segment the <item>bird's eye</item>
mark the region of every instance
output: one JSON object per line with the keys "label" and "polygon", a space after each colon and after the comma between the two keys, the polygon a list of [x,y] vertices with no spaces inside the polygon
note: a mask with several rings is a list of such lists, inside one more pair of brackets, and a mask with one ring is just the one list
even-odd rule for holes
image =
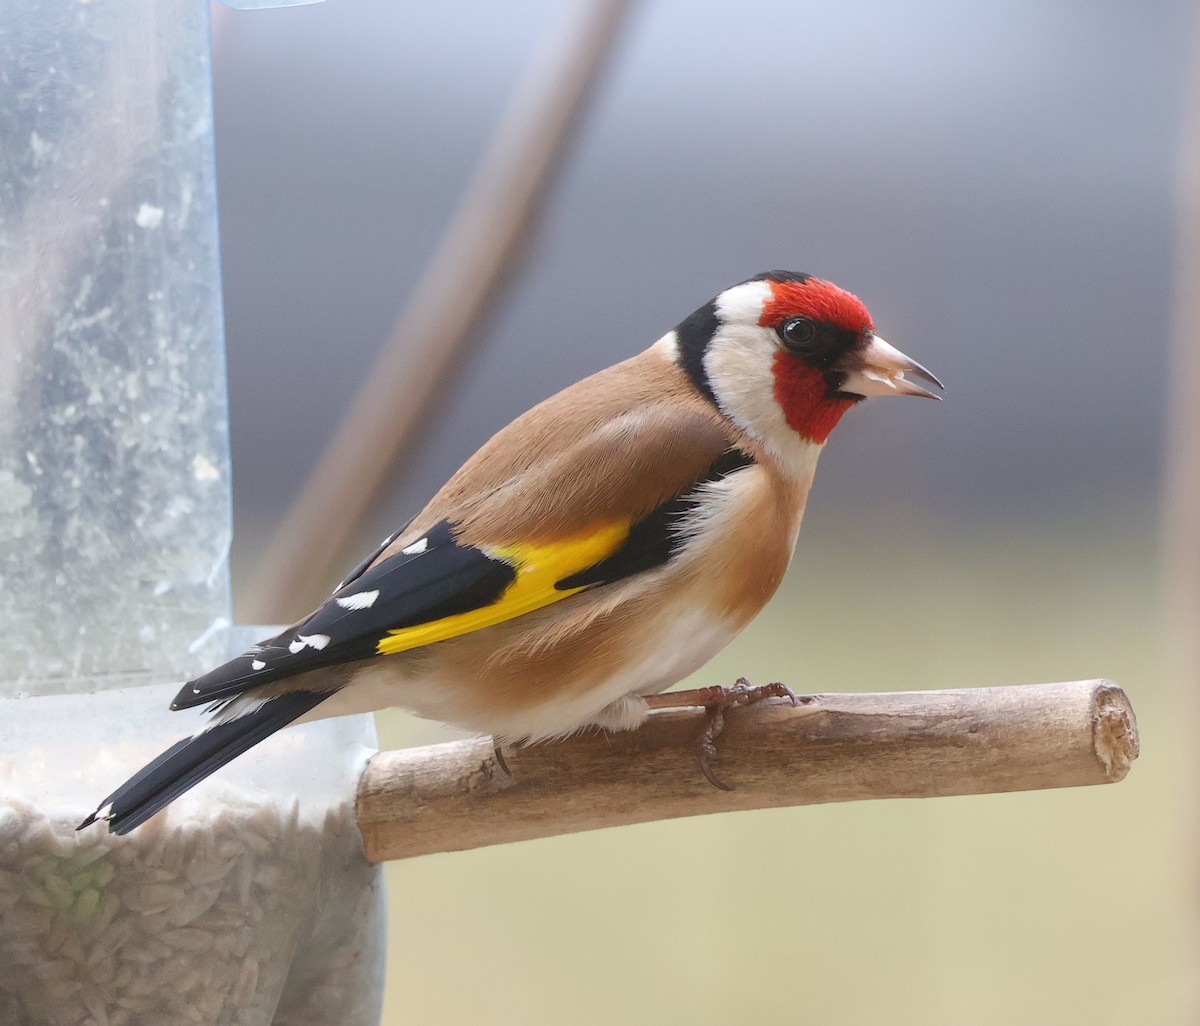
{"label": "bird's eye", "polygon": [[784,321],[778,326],[777,331],[784,346],[791,351],[798,352],[807,348],[815,340],[817,333],[817,326],[812,320],[802,317],[795,317]]}

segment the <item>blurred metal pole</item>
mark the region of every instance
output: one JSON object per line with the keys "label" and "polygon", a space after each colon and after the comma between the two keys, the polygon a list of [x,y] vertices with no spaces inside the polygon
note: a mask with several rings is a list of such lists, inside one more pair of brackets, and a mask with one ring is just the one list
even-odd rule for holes
{"label": "blurred metal pole", "polygon": [[1200,16],[1198,12],[1194,38],[1190,86],[1182,129],[1176,193],[1178,243],[1173,322],[1173,349],[1169,366],[1168,428],[1164,515],[1164,538],[1170,642],[1177,669],[1196,714],[1200,718],[1200,398],[1196,395],[1200,388]]}
{"label": "blurred metal pole", "polygon": [[[1168,649],[1185,736],[1184,748],[1188,761],[1186,800],[1187,840],[1194,853],[1200,844],[1200,795],[1197,791],[1200,720],[1200,399],[1196,394],[1200,386],[1200,5],[1195,5],[1189,88],[1185,109],[1176,182],[1177,244],[1173,324],[1173,346],[1169,367],[1168,426],[1163,535],[1166,584]],[[1187,947],[1194,959],[1200,939],[1194,914]],[[1190,905],[1195,910],[1200,899],[1200,876],[1193,874]],[[1197,1010],[1193,991],[1192,1019]]]}
{"label": "blurred metal pole", "polygon": [[316,596],[383,481],[394,469],[407,441],[427,416],[440,388],[482,334],[476,330],[485,310],[520,263],[523,246],[548,194],[548,186],[608,60],[631,0],[582,0],[533,65],[515,93],[463,201],[354,402],[286,518],[278,528],[257,566],[240,618],[252,622],[277,622],[302,613]]}

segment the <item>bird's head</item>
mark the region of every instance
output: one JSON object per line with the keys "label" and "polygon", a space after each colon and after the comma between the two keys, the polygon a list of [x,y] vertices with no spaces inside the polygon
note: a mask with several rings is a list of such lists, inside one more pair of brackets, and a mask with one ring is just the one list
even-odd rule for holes
{"label": "bird's head", "polygon": [[910,373],[940,388],[941,384],[930,372],[876,335],[871,316],[859,298],[824,280],[800,273],[773,270],[727,289],[682,322],[666,340],[697,388],[738,426],[774,450],[791,448],[796,439],[820,446],[846,410],[871,395],[909,395],[940,398],[905,376]]}

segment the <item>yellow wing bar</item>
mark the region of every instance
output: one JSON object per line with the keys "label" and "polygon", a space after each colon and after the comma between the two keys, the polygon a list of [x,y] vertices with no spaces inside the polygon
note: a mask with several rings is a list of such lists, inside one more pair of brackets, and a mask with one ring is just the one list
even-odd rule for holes
{"label": "yellow wing bar", "polygon": [[628,536],[630,527],[628,520],[604,525],[589,533],[545,544],[518,544],[496,548],[486,554],[510,563],[516,571],[516,578],[497,600],[481,608],[451,615],[430,622],[392,630],[377,643],[377,654],[393,654],[462,635],[505,621],[551,604],[579,591],[582,587],[560,590],[555,588],[555,583],[594,565],[613,554]]}

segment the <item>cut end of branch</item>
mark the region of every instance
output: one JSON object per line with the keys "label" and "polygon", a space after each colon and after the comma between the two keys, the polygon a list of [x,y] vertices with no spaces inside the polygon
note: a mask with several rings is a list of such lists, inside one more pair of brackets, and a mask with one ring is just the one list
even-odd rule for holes
{"label": "cut end of branch", "polygon": [[1125,777],[1134,761],[1139,756],[1139,738],[1135,714],[1128,699],[1120,687],[1110,680],[1103,680],[1098,682],[1095,692],[1092,722],[1094,751],[1110,780],[1119,781]]}

